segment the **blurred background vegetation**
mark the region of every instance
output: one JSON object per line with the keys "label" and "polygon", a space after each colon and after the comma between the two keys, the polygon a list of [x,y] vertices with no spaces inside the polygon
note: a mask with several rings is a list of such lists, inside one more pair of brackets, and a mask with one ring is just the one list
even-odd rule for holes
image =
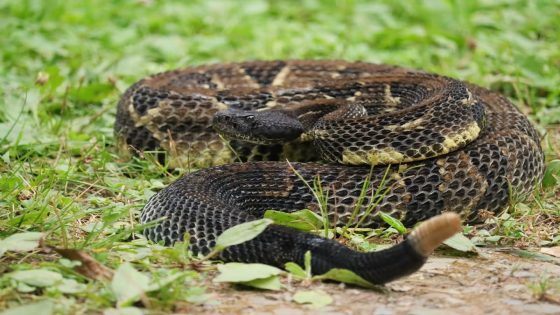
{"label": "blurred background vegetation", "polygon": [[[258,59],[343,59],[387,63],[420,68],[475,82],[505,92],[544,126],[560,122],[560,74],[560,31],[560,2],[552,0],[522,1],[509,0],[505,1],[322,1],[314,0],[292,1],[94,1],[73,1],[5,0],[0,3],[0,63],[0,82],[4,95],[0,109],[0,121],[5,130],[23,110],[23,115],[33,117],[24,127],[23,142],[52,141],[59,136],[80,138],[80,131],[91,137],[90,131],[111,138],[111,122],[117,97],[129,84],[146,75],[172,68],[204,63]],[[35,83],[38,77],[49,77],[43,86]],[[12,142],[17,134],[16,130],[10,133]],[[37,127],[46,132],[37,134]],[[100,117],[89,117],[93,112]]]}
{"label": "blurred background vegetation", "polygon": [[[109,245],[126,239],[134,229],[134,217],[150,195],[178,176],[166,174],[152,161],[142,160],[131,163],[115,155],[112,127],[119,95],[133,82],[152,73],[196,64],[261,59],[341,59],[393,64],[423,69],[470,81],[503,92],[546,134],[544,146],[549,160],[560,156],[560,0],[401,1],[333,0],[276,1],[272,0],[219,1],[55,0],[1,0],[0,5],[0,209],[0,238],[25,230],[46,232],[51,244],[94,250],[103,262],[113,266],[124,259],[123,253]],[[67,269],[54,258],[37,255],[0,257],[0,272],[44,266],[62,272]],[[106,307],[113,298],[98,285],[90,283],[83,296],[95,292],[104,296],[84,306],[72,306],[68,298],[51,292],[51,296],[67,301],[69,309]],[[15,290],[13,283],[0,276],[0,309],[7,307],[6,301],[21,301],[31,297]],[[521,223],[502,233],[514,238],[527,238],[526,226]],[[549,200],[558,215],[559,208],[553,193]]]}

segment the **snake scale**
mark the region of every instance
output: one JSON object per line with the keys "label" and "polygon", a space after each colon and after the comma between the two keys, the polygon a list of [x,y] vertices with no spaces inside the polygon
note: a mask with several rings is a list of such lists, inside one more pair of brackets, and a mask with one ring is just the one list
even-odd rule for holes
{"label": "snake scale", "polygon": [[[172,167],[195,168],[210,166],[184,176],[152,197],[142,211],[142,223],[164,218],[158,225],[144,230],[149,239],[169,244],[181,240],[187,231],[191,236],[191,249],[196,253],[207,253],[214,247],[216,237],[229,227],[259,218],[269,209],[291,212],[302,209],[318,210],[318,204],[308,184],[317,179],[325,194],[329,218],[333,224],[376,228],[383,224],[376,212],[381,211],[399,219],[407,226],[428,220],[416,228],[405,241],[379,252],[359,253],[335,241],[279,225],[271,225],[255,239],[226,249],[220,256],[225,261],[258,262],[281,266],[290,261],[302,264],[306,250],[312,252],[312,272],[321,274],[332,268],[347,268],[373,283],[384,283],[417,270],[436,246],[460,228],[460,219],[475,224],[504,209],[513,197],[527,195],[542,177],[544,161],[538,135],[529,122],[504,96],[475,85],[435,74],[393,66],[341,61],[256,61],[241,63],[206,65],[165,72],[142,79],[127,90],[119,102],[115,130],[119,148],[133,152],[164,150]],[[366,211],[371,204],[375,206],[373,212]]]}

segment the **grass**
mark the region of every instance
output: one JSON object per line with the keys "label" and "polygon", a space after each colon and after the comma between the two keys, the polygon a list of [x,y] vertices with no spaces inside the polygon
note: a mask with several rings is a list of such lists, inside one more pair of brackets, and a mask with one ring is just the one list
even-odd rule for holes
{"label": "grass", "polygon": [[[560,64],[559,1],[375,1],[244,1],[243,5],[234,1],[63,1],[6,0],[0,2],[0,126],[0,239],[25,230],[43,232],[48,245],[83,249],[114,270],[124,262],[130,261],[157,280],[174,275],[179,278],[146,296],[150,309],[168,311],[207,299],[204,282],[205,274],[182,268],[189,260],[181,249],[148,246],[141,240],[129,241],[139,228],[136,217],[149,196],[178,177],[148,158],[125,159],[116,155],[112,128],[118,96],[133,82],[149,74],[177,67],[204,63],[258,59],[343,59],[395,64],[423,69],[467,80],[503,92],[534,122],[542,134],[547,161],[560,157]],[[90,281],[71,270],[71,263],[52,252],[38,250],[27,253],[8,252],[0,258],[0,310],[37,300],[55,300],[58,313],[96,312],[114,307],[118,300],[110,286],[100,281]],[[531,202],[517,204],[509,214],[495,219],[495,224],[471,230],[483,243],[492,237],[499,242],[524,246],[558,245],[559,185],[555,184],[546,190],[539,190]],[[31,269],[56,272],[81,290],[57,286],[38,286],[27,290],[5,274],[9,272]]]}

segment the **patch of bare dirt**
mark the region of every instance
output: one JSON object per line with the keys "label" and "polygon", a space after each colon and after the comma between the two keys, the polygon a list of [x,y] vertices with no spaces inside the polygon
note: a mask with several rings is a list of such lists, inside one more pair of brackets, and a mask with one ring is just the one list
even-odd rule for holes
{"label": "patch of bare dirt", "polygon": [[[179,312],[207,314],[274,314],[281,315],[318,314],[371,314],[375,315],[422,314],[430,315],[451,314],[560,314],[560,260],[555,263],[545,262],[519,257],[489,249],[482,249],[478,257],[462,258],[434,256],[430,258],[424,267],[418,272],[409,277],[388,284],[385,293],[341,285],[334,283],[316,283],[308,288],[287,284],[289,290],[282,292],[269,292],[235,289],[229,286],[216,286],[211,289],[213,303],[192,307]],[[335,301],[330,305],[317,309],[297,304],[290,299],[297,289],[323,290],[331,295]]]}

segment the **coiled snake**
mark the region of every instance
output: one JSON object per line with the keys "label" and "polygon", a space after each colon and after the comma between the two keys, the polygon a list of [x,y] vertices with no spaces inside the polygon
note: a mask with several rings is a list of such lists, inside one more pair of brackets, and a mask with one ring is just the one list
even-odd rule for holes
{"label": "coiled snake", "polygon": [[[503,96],[471,84],[445,77],[405,68],[356,62],[330,61],[262,61],[194,67],[162,73],[141,80],[128,89],[119,102],[115,129],[119,147],[139,151],[164,149],[173,167],[202,167],[238,161],[248,162],[216,166],[188,174],[154,196],[143,209],[141,221],[146,222],[165,217],[160,224],[145,231],[148,238],[168,244],[181,240],[186,231],[191,234],[191,250],[207,254],[215,243],[215,238],[230,226],[262,217],[265,210],[272,209],[290,212],[306,208],[317,209],[317,202],[306,183],[318,178],[326,194],[330,221],[339,224],[359,224],[363,227],[375,227],[382,223],[375,212],[382,211],[399,219],[408,227],[444,212],[458,213],[466,221],[475,223],[504,209],[513,195],[526,195],[542,177],[544,160],[537,134],[527,119]],[[420,226],[404,242],[383,251],[372,253],[358,253],[334,241],[286,227],[271,225],[254,240],[228,248],[220,257],[229,261],[260,262],[280,266],[290,260],[302,264],[305,251],[312,251],[312,272],[321,273],[333,268],[347,268],[373,283],[383,283],[417,270],[436,246],[460,228],[458,217],[444,214]],[[376,210],[367,216],[366,208],[373,203]],[[285,158],[309,163],[285,163]],[[319,155],[326,163],[312,163]],[[220,134],[231,141],[221,140]]]}

